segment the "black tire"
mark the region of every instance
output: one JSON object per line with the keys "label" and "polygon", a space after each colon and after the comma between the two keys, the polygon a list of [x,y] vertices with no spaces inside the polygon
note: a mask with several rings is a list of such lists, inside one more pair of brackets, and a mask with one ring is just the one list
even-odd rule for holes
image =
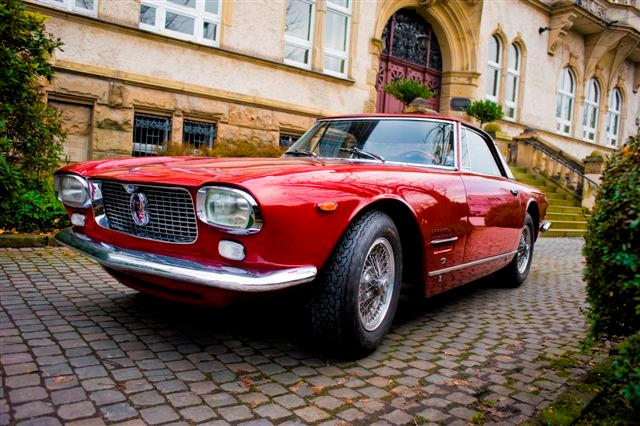
{"label": "black tire", "polygon": [[[509,264],[497,273],[501,286],[509,288],[517,288],[525,281],[530,271],[533,256],[535,239],[535,229],[533,220],[529,214],[527,213],[525,217],[524,225],[518,241],[517,253]],[[523,244],[522,240],[525,236],[525,232],[528,232],[529,242],[528,258],[526,262],[526,268],[519,267],[519,261],[523,254],[521,244]]]}
{"label": "black tire", "polygon": [[[348,358],[361,357],[375,350],[380,344],[391,326],[398,303],[402,273],[402,252],[400,239],[396,226],[389,216],[379,211],[369,211],[354,220],[349,226],[334,249],[324,268],[320,273],[311,295],[310,304],[311,324],[314,334],[326,350],[337,356]],[[393,273],[388,266],[387,278],[393,277],[391,293],[386,292],[387,297],[380,300],[390,301],[385,312],[373,317],[381,321],[377,325],[368,323],[370,330],[366,329],[360,314],[359,303],[361,278],[365,273],[364,266],[370,250],[382,250],[388,260],[394,258]],[[362,295],[380,294],[378,289],[371,284],[369,289]]]}

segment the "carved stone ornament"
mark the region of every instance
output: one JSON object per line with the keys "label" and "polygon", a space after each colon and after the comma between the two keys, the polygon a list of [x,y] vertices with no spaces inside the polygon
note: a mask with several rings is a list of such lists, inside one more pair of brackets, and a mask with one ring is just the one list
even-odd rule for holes
{"label": "carved stone ornament", "polygon": [[567,12],[567,13],[556,15],[551,18],[550,25],[548,47],[548,54],[552,56],[555,54],[562,41],[572,26],[578,15],[574,12]]}

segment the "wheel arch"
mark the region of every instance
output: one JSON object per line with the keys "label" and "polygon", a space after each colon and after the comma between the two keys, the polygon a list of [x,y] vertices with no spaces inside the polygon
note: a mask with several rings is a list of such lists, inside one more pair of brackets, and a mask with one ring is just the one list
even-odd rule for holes
{"label": "wheel arch", "polygon": [[403,201],[393,198],[386,198],[376,200],[364,206],[356,212],[351,218],[350,223],[356,218],[365,213],[372,210],[378,210],[383,212],[388,215],[393,221],[399,233],[402,247],[402,262],[403,272],[402,279],[403,283],[408,283],[412,285],[419,286],[423,284],[424,258],[424,239],[416,216],[413,210]]}
{"label": "wheel arch", "polygon": [[537,240],[539,232],[540,220],[540,210],[538,205],[536,201],[532,199],[528,202],[527,206],[526,211],[531,217],[534,223],[534,240]]}

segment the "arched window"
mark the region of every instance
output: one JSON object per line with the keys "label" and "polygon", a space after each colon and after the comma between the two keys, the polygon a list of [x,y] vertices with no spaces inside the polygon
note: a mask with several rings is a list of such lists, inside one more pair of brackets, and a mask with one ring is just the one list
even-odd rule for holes
{"label": "arched window", "polygon": [[599,104],[600,100],[600,90],[598,82],[593,78],[588,82],[583,115],[583,139],[590,141],[595,141],[597,129]]}
{"label": "arched window", "polygon": [[622,96],[620,91],[618,88],[614,88],[610,94],[607,127],[607,139],[609,144],[613,146],[617,146],[620,139],[620,125],[622,106]]}
{"label": "arched window", "polygon": [[506,87],[505,104],[506,108],[505,113],[505,117],[509,119],[515,119],[517,107],[520,72],[521,68],[521,49],[514,43],[509,46],[508,57],[506,83]]}
{"label": "arched window", "polygon": [[557,130],[561,133],[569,135],[571,133],[573,109],[575,98],[575,76],[571,70],[567,67],[562,70],[558,84],[558,92],[556,110]]}
{"label": "arched window", "polygon": [[499,37],[497,35],[493,35],[490,40],[489,45],[488,65],[486,81],[486,97],[497,103],[499,94],[500,78],[502,59],[502,44]]}

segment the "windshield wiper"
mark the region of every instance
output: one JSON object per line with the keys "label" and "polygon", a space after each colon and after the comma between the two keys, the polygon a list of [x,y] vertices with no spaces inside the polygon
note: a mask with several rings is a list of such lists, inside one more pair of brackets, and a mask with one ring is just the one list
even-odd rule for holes
{"label": "windshield wiper", "polygon": [[381,156],[380,155],[363,150],[357,147],[353,147],[351,148],[340,148],[339,151],[352,153],[353,154],[359,155],[360,157],[364,157],[378,160],[385,163],[385,159]]}
{"label": "windshield wiper", "polygon": [[314,152],[306,150],[289,150],[291,151],[287,151],[283,154],[287,155],[304,156],[317,157],[317,156]]}

